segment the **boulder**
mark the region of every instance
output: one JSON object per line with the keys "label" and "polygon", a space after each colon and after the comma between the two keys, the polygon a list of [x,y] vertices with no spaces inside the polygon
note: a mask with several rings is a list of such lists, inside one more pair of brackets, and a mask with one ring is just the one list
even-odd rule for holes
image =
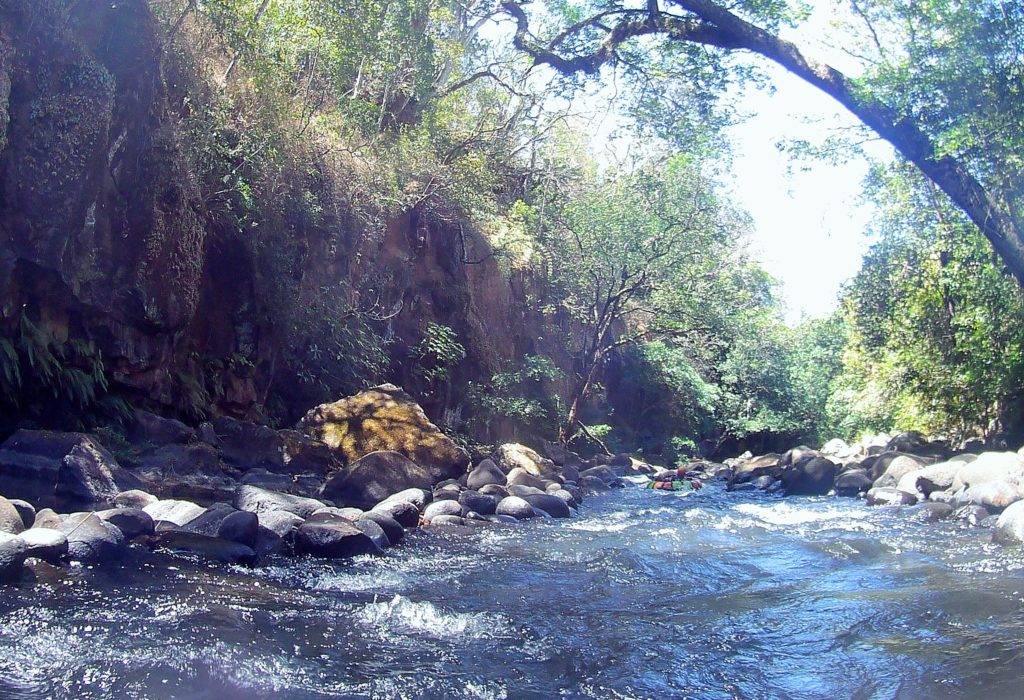
{"label": "boulder", "polygon": [[167,500],[159,500],[144,507],[143,511],[151,517],[154,522],[161,521],[172,523],[177,526],[183,526],[204,513],[206,509],[189,501],[169,499]]}
{"label": "boulder", "polygon": [[194,429],[177,420],[163,417],[146,411],[136,409],[128,429],[127,438],[134,444],[164,445],[169,444],[184,444],[198,440],[198,435]]}
{"label": "boulder", "polygon": [[247,471],[240,480],[240,483],[244,485],[251,485],[266,489],[282,492],[288,492],[292,487],[294,483],[291,477],[287,474],[272,472],[262,468],[257,468]]}
{"label": "boulder", "polygon": [[800,459],[790,467],[783,470],[781,478],[783,488],[789,495],[823,495],[829,492],[834,484],[838,467],[834,462],[823,457],[812,456],[806,459]]}
{"label": "boulder", "polygon": [[948,518],[953,514],[954,508],[950,505],[946,503],[927,501],[917,505],[912,508],[912,516],[916,519],[925,522],[933,522]]}
{"label": "boulder", "polygon": [[59,530],[67,536],[68,546],[68,557],[73,561],[92,563],[108,561],[118,558],[126,552],[126,539],[120,530],[113,524],[103,521],[93,513],[72,513],[63,522]]}
{"label": "boulder", "polygon": [[0,532],[0,582],[7,582],[16,580],[22,573],[24,561],[28,554],[28,547],[25,541],[18,536],[4,532]]}
{"label": "boulder", "polygon": [[294,546],[296,553],[328,558],[345,558],[365,554],[380,554],[380,549],[370,538],[354,525],[346,522],[339,521],[330,523],[304,523],[296,530]]}
{"label": "boulder", "polygon": [[493,484],[503,486],[508,482],[505,474],[491,459],[485,459],[476,466],[468,475],[466,484],[469,489],[478,490],[484,486]]}
{"label": "boulder", "polygon": [[136,489],[131,489],[117,494],[113,499],[113,503],[116,507],[144,509],[147,506],[158,501],[157,497],[144,491]]}
{"label": "boulder", "polygon": [[420,517],[420,509],[414,504],[407,501],[393,500],[388,499],[377,505],[368,512],[373,513],[378,513],[396,520],[401,526],[412,528],[418,525]]}
{"label": "boulder", "polygon": [[344,468],[345,464],[338,452],[325,443],[314,439],[297,430],[279,430],[278,434],[282,440],[284,471],[292,475],[303,474],[311,474],[323,477],[340,469]]}
{"label": "boulder", "polygon": [[511,477],[511,473],[516,469],[526,473],[552,481],[559,474],[559,470],[551,460],[545,458],[530,448],[518,443],[507,443],[499,446],[495,451],[493,460],[500,470]]}
{"label": "boulder", "polygon": [[417,507],[421,512],[432,499],[430,490],[412,488],[414,489],[406,489],[397,493],[392,494],[382,501],[381,503],[393,501],[402,501],[411,503]]}
{"label": "boulder", "polygon": [[251,548],[255,547],[258,535],[259,523],[257,515],[253,512],[238,510],[228,504],[220,503],[210,507],[201,515],[184,525],[181,529],[187,532],[191,532],[242,544]]}
{"label": "boulder", "polygon": [[[34,506],[26,501],[19,499],[10,499],[9,502],[17,511],[25,528],[31,528],[35,522],[36,510]],[[2,530],[2,525],[0,525],[0,530]]]}
{"label": "boulder", "polygon": [[153,518],[144,510],[136,508],[116,508],[95,513],[97,517],[116,526],[122,533],[126,539],[131,540],[137,537],[149,535],[154,532],[155,526]]}
{"label": "boulder", "polygon": [[508,525],[513,525],[518,524],[519,521],[515,518],[511,516],[505,515],[493,515],[491,516],[487,516],[487,520],[492,523]]}
{"label": "boulder", "polygon": [[454,515],[461,516],[464,512],[462,505],[456,500],[447,499],[443,500],[438,500],[434,501],[427,506],[423,513],[423,518],[427,521],[431,521],[439,515]]}
{"label": "boulder", "polygon": [[335,402],[318,406],[308,412],[298,426],[301,431],[339,452],[346,463],[351,463],[375,452],[398,452],[425,470],[429,478],[429,485],[447,478],[457,478],[463,474],[470,462],[469,454],[430,422],[420,406],[398,386],[385,384]]}
{"label": "boulder", "polygon": [[729,484],[745,483],[766,475],[778,478],[782,473],[781,456],[777,454],[768,454],[742,462],[735,467],[729,480]]}
{"label": "boulder", "polygon": [[20,534],[25,528],[25,524],[19,511],[12,502],[5,498],[0,497],[0,532],[15,535]]}
{"label": "boulder", "polygon": [[951,460],[930,465],[911,471],[902,476],[897,484],[897,488],[909,493],[920,494],[927,498],[933,491],[943,491],[951,488],[956,474],[964,462]]}
{"label": "boulder", "polygon": [[508,488],[509,494],[515,496],[522,498],[529,495],[547,494],[546,490],[530,486],[518,485],[513,485]]}
{"label": "boulder", "polygon": [[990,517],[991,513],[984,507],[979,505],[967,505],[955,509],[952,515],[953,518],[964,521],[973,526],[977,526],[983,521]]}
{"label": "boulder", "polygon": [[460,526],[464,526],[468,525],[468,521],[461,516],[444,514],[446,515],[440,515],[430,521],[429,525],[434,526],[455,525]]}
{"label": "boulder", "polygon": [[876,486],[867,491],[867,503],[870,505],[910,505],[915,503],[917,499],[913,495],[900,491],[893,487],[878,487]]}
{"label": "boulder", "polygon": [[610,490],[611,484],[597,477],[583,474],[580,478],[579,485],[584,492],[593,493],[598,493]]}
{"label": "boulder", "polygon": [[217,417],[211,423],[217,439],[217,445],[224,461],[244,469],[263,468],[272,471],[280,471],[285,467],[284,454],[284,441],[278,432],[267,426],[226,417]]}
{"label": "boulder", "polygon": [[389,548],[392,544],[386,533],[380,525],[373,520],[364,518],[356,521],[352,524],[365,535],[381,550]]}
{"label": "boulder", "polygon": [[39,559],[52,563],[57,563],[67,558],[68,552],[68,540],[66,535],[59,530],[48,528],[33,528],[21,533],[20,538],[27,544],[26,557]]}
{"label": "boulder", "polygon": [[0,446],[0,482],[6,497],[22,499],[35,503],[50,503],[57,499],[64,499],[76,505],[87,505],[108,500],[121,490],[134,487],[136,481],[132,475],[117,464],[115,459],[91,436],[81,433],[32,430],[18,430]]}
{"label": "boulder", "polygon": [[1024,543],[1024,501],[1019,501],[1009,506],[1001,515],[996,522],[993,537],[993,541],[1006,545],[1014,545]]}
{"label": "boulder", "polygon": [[346,469],[333,474],[323,486],[322,495],[336,502],[368,509],[393,494],[412,488],[430,490],[433,484],[433,478],[430,470],[415,463],[400,453],[392,451],[371,452],[357,460]]}
{"label": "boulder", "polygon": [[844,458],[853,453],[855,451],[845,441],[839,438],[833,438],[824,444],[820,450],[823,455]]}
{"label": "boulder", "polygon": [[396,545],[404,539],[404,528],[402,524],[386,512],[371,510],[360,515],[356,520],[371,520],[383,529],[391,545]]}
{"label": "boulder", "polygon": [[567,466],[578,466],[582,461],[580,456],[563,445],[559,443],[555,443],[544,440],[542,445],[545,455],[556,465],[562,467]]}
{"label": "boulder", "polygon": [[254,565],[257,561],[257,552],[249,546],[233,541],[214,536],[182,530],[172,530],[157,533],[151,541],[153,547],[192,554],[215,561],[228,564],[235,564]]}
{"label": "boulder", "polygon": [[37,512],[33,526],[35,528],[46,528],[59,529],[64,519],[51,509],[46,508]]}
{"label": "boulder", "polygon": [[[922,468],[926,463],[925,459],[911,455],[905,454],[899,454],[887,461],[885,468],[881,475],[875,481],[875,487],[896,487],[902,478],[908,474]],[[875,471],[881,462],[875,462]]]}
{"label": "boulder", "polygon": [[160,483],[171,475],[220,474],[223,469],[219,454],[216,449],[206,443],[196,443],[192,444],[168,444],[143,452],[138,458],[140,474],[147,480],[156,483]]}
{"label": "boulder", "polygon": [[927,449],[929,443],[926,437],[921,433],[917,431],[907,431],[898,434],[891,439],[886,446],[886,450],[912,454],[917,454]]}
{"label": "boulder", "polygon": [[494,496],[500,499],[509,496],[509,491],[505,486],[496,484],[490,484],[482,487],[478,490],[481,494]]}
{"label": "boulder", "polygon": [[873,482],[866,470],[862,469],[852,469],[844,472],[839,475],[835,482],[835,488],[838,495],[849,497],[855,497],[862,493],[866,492],[873,487]]}
{"label": "boulder", "polygon": [[232,505],[239,510],[252,512],[257,514],[267,511],[281,510],[293,513],[304,519],[319,509],[326,507],[326,504],[319,500],[277,492],[248,485],[242,485],[236,490]]}
{"label": "boulder", "polygon": [[527,486],[540,489],[545,490],[549,484],[556,483],[549,479],[543,478],[517,467],[511,470],[507,476],[507,487],[518,486]]}
{"label": "boulder", "polygon": [[986,507],[989,511],[999,512],[1016,502],[1024,499],[1024,477],[1015,479],[1011,477],[1005,480],[993,481],[985,481],[969,487],[956,494],[954,501],[954,506],[978,505]]}
{"label": "boulder", "polygon": [[285,511],[267,511],[257,514],[258,527],[255,549],[259,555],[264,556],[277,553],[285,549],[290,549],[299,526],[303,524],[304,520],[295,514]]}
{"label": "boulder", "polygon": [[616,481],[618,477],[611,469],[606,466],[596,466],[584,470],[580,472],[580,485],[583,486],[583,479],[588,478],[595,478],[609,485]]}
{"label": "boulder", "polygon": [[528,519],[537,516],[533,508],[530,503],[522,498],[515,496],[510,496],[501,500],[496,507],[495,515],[512,517],[518,520]]}
{"label": "boulder", "polygon": [[974,460],[963,465],[956,473],[951,489],[957,491],[964,487],[971,487],[989,481],[1002,481],[1012,476],[1024,476],[1024,460],[1014,452],[984,452]]}
{"label": "boulder", "polygon": [[461,493],[458,498],[458,501],[466,511],[472,511],[482,515],[490,515],[494,514],[499,500],[496,496],[481,494],[475,491],[468,490]]}
{"label": "boulder", "polygon": [[432,494],[432,498],[434,501],[443,500],[457,500],[462,491],[462,489],[456,484],[448,485],[434,490]]}
{"label": "boulder", "polygon": [[365,513],[362,509],[351,507],[341,508],[330,506],[316,510],[311,517],[327,514],[331,515],[335,517],[353,521]]}
{"label": "boulder", "polygon": [[530,504],[533,508],[542,510],[555,518],[567,518],[571,516],[571,511],[566,501],[556,496],[544,493],[546,494],[524,495],[523,500]]}

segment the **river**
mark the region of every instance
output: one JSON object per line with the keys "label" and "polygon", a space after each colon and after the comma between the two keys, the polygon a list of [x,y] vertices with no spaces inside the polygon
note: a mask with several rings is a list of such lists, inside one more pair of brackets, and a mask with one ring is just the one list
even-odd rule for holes
{"label": "river", "polygon": [[417,533],[386,556],[341,563],[292,559],[261,569],[207,565],[168,555],[150,556],[113,568],[38,569],[36,583],[3,588],[0,605],[0,698],[270,698],[389,697],[542,698],[558,697],[849,698],[1024,697],[1024,552],[989,544],[987,531],[952,522],[924,523],[890,508],[869,508],[854,499],[782,498],[753,493],[727,493],[715,483],[690,497],[631,488],[588,499],[578,518],[444,535]]}

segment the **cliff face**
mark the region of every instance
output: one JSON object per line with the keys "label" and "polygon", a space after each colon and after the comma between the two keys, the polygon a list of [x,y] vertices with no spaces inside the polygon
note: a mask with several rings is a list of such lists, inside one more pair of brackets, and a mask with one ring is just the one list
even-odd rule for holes
{"label": "cliff face", "polygon": [[[394,339],[387,378],[401,383],[408,378],[408,354],[427,320],[452,326],[469,352],[456,379],[484,379],[526,344],[512,289],[493,260],[463,265],[465,237],[483,246],[472,226],[458,217],[437,217],[410,210],[392,219],[372,240],[349,224],[344,203],[332,199],[331,179],[320,163],[309,163],[291,179],[309,180],[325,210],[315,221],[288,203],[299,195],[285,191],[275,215],[264,218],[257,238],[212,203],[215,193],[196,174],[202,165],[188,142],[187,118],[201,96],[198,83],[163,55],[161,32],[144,0],[101,1],[9,0],[0,4],[0,288],[4,290],[1,323],[6,334],[15,334],[24,316],[58,342],[84,341],[99,348],[111,386],[137,403],[185,414],[201,398],[209,412],[259,418],[273,401],[282,417],[296,417],[309,407],[310,396],[294,389],[295,366],[282,359],[306,340],[295,332],[297,312],[317,306],[342,280],[351,288],[372,288],[396,315],[380,322]],[[452,404],[451,397],[434,397],[434,412]]]}

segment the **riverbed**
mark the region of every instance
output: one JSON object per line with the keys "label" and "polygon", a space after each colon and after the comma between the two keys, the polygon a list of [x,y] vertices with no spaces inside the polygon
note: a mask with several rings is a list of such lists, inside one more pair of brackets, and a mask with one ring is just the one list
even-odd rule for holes
{"label": "riverbed", "polygon": [[36,582],[5,587],[0,602],[0,698],[297,698],[382,697],[547,698],[551,697],[850,698],[1022,697],[1024,685],[1024,550],[992,545],[987,531],[955,522],[923,523],[898,508],[871,508],[854,499],[780,497],[756,493],[728,493],[714,483],[693,496],[631,488],[589,498],[574,521],[544,521],[439,534],[419,531],[383,557],[332,563],[298,558],[260,569],[211,565],[168,555],[138,555],[141,561],[117,567],[36,568]]}

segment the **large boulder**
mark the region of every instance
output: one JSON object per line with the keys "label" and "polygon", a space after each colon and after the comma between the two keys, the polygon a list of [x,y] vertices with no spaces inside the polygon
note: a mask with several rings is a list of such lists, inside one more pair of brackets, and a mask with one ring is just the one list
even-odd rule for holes
{"label": "large boulder", "polygon": [[201,515],[206,511],[203,507],[189,501],[168,499],[151,503],[142,509],[154,522],[163,521],[171,523],[177,526],[183,526]]}
{"label": "large boulder", "polygon": [[458,501],[467,512],[475,512],[481,515],[493,515],[499,502],[497,497],[480,493],[472,490],[468,490],[461,493],[458,498]]}
{"label": "large boulder", "polygon": [[484,486],[489,485],[499,485],[504,486],[507,482],[506,474],[490,459],[484,459],[468,474],[466,484],[469,489],[478,490]]}
{"label": "large boulder", "polygon": [[533,507],[541,510],[555,518],[567,518],[571,516],[571,511],[566,501],[554,495],[548,494],[535,494],[521,497]]}
{"label": "large boulder", "polygon": [[920,494],[927,498],[933,491],[943,491],[951,488],[957,473],[964,463],[959,460],[950,460],[919,468],[906,473],[898,481],[897,488],[912,494]]}
{"label": "large boulder", "polygon": [[991,512],[998,512],[1019,501],[1024,500],[1024,478],[1015,478],[1011,477],[1003,480],[993,481],[986,481],[970,486],[957,494],[954,500],[954,506],[978,505],[983,506]]}
{"label": "large boulder", "polygon": [[737,484],[749,482],[766,475],[777,479],[782,473],[782,456],[778,454],[767,454],[747,460],[736,465],[729,480],[729,485],[733,486]]}
{"label": "large boulder", "polygon": [[450,478],[458,478],[464,473],[470,462],[469,454],[430,422],[421,407],[399,387],[385,384],[335,402],[318,406],[308,412],[299,425],[300,430],[340,452],[346,462],[351,463],[373,452],[399,452],[427,471],[432,484]]}
{"label": "large boulder", "polygon": [[810,458],[797,460],[793,465],[783,470],[781,477],[783,488],[789,495],[824,495],[832,489],[834,484],[838,467],[835,463],[826,458],[818,456],[811,456]]}
{"label": "large boulder", "polygon": [[103,521],[95,513],[84,512],[70,514],[59,529],[67,536],[68,546],[68,555],[71,560],[89,563],[103,562],[121,557],[126,552],[126,540],[122,532],[113,524]]}
{"label": "large boulder", "polygon": [[408,501],[387,499],[376,506],[368,512],[375,513],[379,513],[394,519],[404,527],[415,527],[418,525],[421,511],[415,504]]}
{"label": "large boulder", "polygon": [[217,538],[245,545],[251,548],[255,547],[257,539],[259,524],[257,515],[249,511],[239,510],[226,503],[220,503],[212,506],[199,516],[185,524],[181,529],[185,531]]}
{"label": "large boulder", "polygon": [[996,522],[993,538],[997,543],[1012,545],[1024,543],[1024,501],[1019,501],[1006,508]]}
{"label": "large boulder", "polygon": [[109,502],[121,490],[138,487],[138,478],[119,466],[113,456],[93,437],[85,434],[32,430],[18,430],[0,446],[0,480],[5,496],[45,504],[59,502],[76,506],[88,506]]}
{"label": "large boulder", "polygon": [[971,487],[989,481],[1001,481],[1013,476],[1024,476],[1024,458],[1014,452],[984,452],[974,460],[965,464],[957,471],[951,489],[956,491],[964,487]]}
{"label": "large boulder", "polygon": [[519,443],[507,443],[499,446],[495,451],[493,461],[507,475],[517,469],[535,476],[549,480],[553,480],[559,475],[559,471],[554,462],[543,457],[534,450]]}
{"label": "large boulder", "polygon": [[510,496],[501,500],[496,509],[496,515],[501,516],[508,516],[520,520],[536,517],[537,514],[530,503],[522,498],[515,496]]}
{"label": "large boulder", "polygon": [[284,467],[284,441],[278,432],[267,426],[226,417],[218,417],[212,421],[212,427],[217,439],[217,446],[223,459],[229,463],[245,469],[261,467],[273,471],[281,471]]}
{"label": "large boulder", "polygon": [[305,519],[327,505],[320,500],[272,491],[248,485],[242,485],[236,490],[232,505],[237,509],[258,514],[267,511],[281,510],[293,513]]}
{"label": "large boulder", "polygon": [[284,471],[290,474],[314,474],[322,477],[344,467],[344,463],[339,457],[338,453],[328,445],[297,430],[279,430],[278,434],[282,440]]}
{"label": "large boulder", "polygon": [[155,527],[154,519],[145,511],[137,508],[115,508],[95,513],[99,518],[116,526],[129,541],[138,537],[153,534]]}
{"label": "large boulder", "polygon": [[0,582],[7,582],[18,579],[23,569],[24,560],[28,555],[28,547],[25,541],[18,536],[0,532]]}
{"label": "large boulder", "polygon": [[255,549],[259,555],[266,555],[275,554],[292,547],[298,529],[304,522],[303,518],[286,511],[265,511],[257,514],[258,528]]}
{"label": "large boulder", "polygon": [[[899,454],[888,461],[884,471],[875,481],[875,487],[890,487],[895,488],[904,476],[921,468],[926,465],[926,459],[908,454]],[[880,462],[876,462],[876,470],[879,463]]]}
{"label": "large boulder", "polygon": [[901,491],[893,487],[874,487],[867,491],[867,503],[870,505],[911,505],[917,502],[916,497],[911,494]]}
{"label": "large boulder", "polygon": [[391,545],[398,544],[404,537],[404,529],[403,525],[390,515],[382,511],[373,510],[360,514],[356,519],[356,522],[363,520],[370,520],[377,524],[385,533]]}
{"label": "large boulder", "polygon": [[873,486],[873,482],[865,469],[852,469],[843,472],[837,478],[835,482],[835,488],[838,495],[849,497],[855,497],[869,490]]}
{"label": "large boulder", "polygon": [[59,530],[47,528],[33,528],[23,532],[19,537],[27,544],[26,557],[39,559],[52,563],[56,563],[66,559],[68,552],[68,540],[66,535]]}
{"label": "large boulder", "polygon": [[549,484],[554,483],[553,480],[536,475],[521,468],[517,467],[508,472],[507,478],[507,486],[527,486],[543,490],[546,490]]}
{"label": "large boulder", "polygon": [[328,558],[340,558],[351,557],[363,554],[375,554],[380,552],[380,548],[368,536],[352,523],[339,520],[334,522],[324,523],[303,523],[296,532],[294,546],[296,553]]}
{"label": "large boulder", "polygon": [[163,417],[143,410],[134,410],[133,419],[128,428],[128,439],[135,444],[163,445],[172,444],[185,444],[197,440],[197,434],[194,429],[177,420]]}
{"label": "large boulder", "polygon": [[927,450],[929,443],[926,437],[921,433],[917,431],[907,431],[898,434],[891,439],[886,446],[886,450],[913,454],[917,454]]}
{"label": "large boulder", "polygon": [[443,515],[451,515],[462,516],[465,510],[458,500],[448,499],[444,500],[436,500],[429,504],[423,512],[423,517],[427,522],[432,521],[437,517]]}
{"label": "large boulder", "polygon": [[26,528],[21,514],[14,504],[6,498],[0,497],[0,532],[15,535],[19,534]]}
{"label": "large boulder", "polygon": [[354,462],[349,467],[334,474],[325,483],[321,491],[323,497],[342,504],[368,509],[393,494],[412,488],[430,490],[435,482],[431,470],[414,462],[399,452],[381,451],[367,454]]}

